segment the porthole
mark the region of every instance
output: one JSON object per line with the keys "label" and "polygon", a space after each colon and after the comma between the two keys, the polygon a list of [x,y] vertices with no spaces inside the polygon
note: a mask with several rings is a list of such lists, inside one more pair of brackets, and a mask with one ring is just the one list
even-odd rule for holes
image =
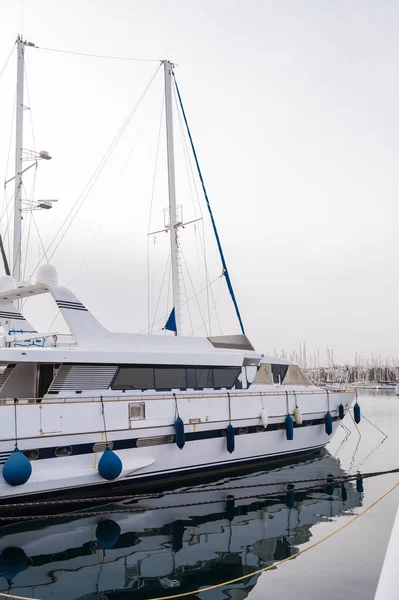
{"label": "porthole", "polygon": [[175,439],[175,435],[166,435],[162,436],[156,436],[148,438],[139,438],[137,441],[137,447],[144,447],[174,443]]}
{"label": "porthole", "polygon": [[110,449],[111,450],[113,449],[114,445],[113,441],[108,441],[107,444],[104,440],[103,442],[98,442],[94,443],[93,448],[93,452],[95,453],[104,452],[106,448]]}
{"label": "porthole", "polygon": [[285,426],[285,422],[281,422],[283,423],[278,423],[277,427],[280,431],[281,430],[285,429],[286,425]]}
{"label": "porthole", "polygon": [[257,432],[262,432],[266,431],[265,427],[262,425],[258,425],[256,429]]}
{"label": "porthole", "polygon": [[240,427],[238,430],[239,435],[243,435],[248,433],[248,427]]}
{"label": "porthole", "polygon": [[72,448],[69,446],[64,446],[56,448],[55,453],[56,457],[61,457],[70,456],[72,453]]}
{"label": "porthole", "polygon": [[312,424],[312,420],[308,420],[304,422],[305,426],[312,426],[313,422]]}
{"label": "porthole", "polygon": [[39,455],[39,451],[37,449],[34,449],[30,450],[24,450],[23,453],[28,459],[29,461],[33,461],[37,459]]}

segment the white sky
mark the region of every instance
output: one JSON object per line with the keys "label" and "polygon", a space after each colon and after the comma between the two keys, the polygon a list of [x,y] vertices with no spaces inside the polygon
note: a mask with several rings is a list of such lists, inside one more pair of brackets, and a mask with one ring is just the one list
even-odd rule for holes
{"label": "white sky", "polygon": [[[260,351],[290,351],[304,340],[311,351],[333,347],[335,360],[353,362],[355,352],[366,355],[398,356],[397,313],[399,238],[397,233],[399,218],[397,173],[399,134],[397,66],[399,57],[399,5],[393,1],[318,1],[126,0],[70,0],[66,3],[43,0],[0,0],[0,70],[22,26],[24,37],[42,47],[100,54],[173,60],[178,66],[176,72],[248,337]],[[109,329],[137,331],[147,327],[146,235],[161,104],[161,77],[109,163],[53,259],[62,284],[72,284],[76,294]],[[59,206],[48,213],[34,213],[45,243],[49,242],[83,188],[155,70],[158,64],[111,61],[26,49],[26,61],[31,111],[37,148],[49,150],[54,160],[40,164],[36,189],[38,198],[59,198]],[[0,80],[0,164],[5,172],[15,89],[15,55]],[[162,172],[157,179],[152,225],[154,230],[162,227],[162,208],[168,204]],[[226,295],[219,296],[224,333],[239,332]],[[178,199],[184,206],[186,220],[194,215],[184,181]],[[25,113],[26,147],[32,147],[29,114]],[[188,227],[182,234],[182,243],[190,255]],[[157,253],[168,246],[164,239],[157,240]],[[32,266],[39,255],[38,240],[34,244]],[[155,273],[162,278],[165,255]],[[220,264],[214,261],[212,273],[220,273]]]}

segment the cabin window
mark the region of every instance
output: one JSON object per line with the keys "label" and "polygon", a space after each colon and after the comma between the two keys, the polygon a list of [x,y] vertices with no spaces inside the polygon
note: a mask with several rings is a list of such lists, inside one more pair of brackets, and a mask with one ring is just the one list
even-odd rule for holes
{"label": "cabin window", "polygon": [[186,369],[187,375],[186,374],[187,380],[187,388],[197,389],[197,370],[194,368],[188,368]]}
{"label": "cabin window", "polygon": [[197,368],[197,388],[199,389],[206,388],[210,388],[214,387],[214,379],[213,374],[214,370],[210,368]]}
{"label": "cabin window", "polygon": [[157,390],[182,389],[186,389],[187,385],[186,368],[155,368],[155,387]]}
{"label": "cabin window", "polygon": [[271,367],[272,368],[273,380],[275,384],[282,384],[283,382],[288,369],[288,365],[280,364],[272,364]]}
{"label": "cabin window", "polygon": [[219,388],[224,387],[228,388],[232,388],[238,376],[241,372],[241,368],[220,368],[218,369],[213,369],[214,381],[214,387]]}
{"label": "cabin window", "polygon": [[153,367],[129,366],[121,366],[111,386],[112,390],[124,390],[133,389],[142,390],[155,389],[160,390],[183,389],[226,388],[232,388],[241,372],[241,367],[175,367],[163,366],[152,368]]}
{"label": "cabin window", "polygon": [[154,374],[154,369],[151,367],[121,367],[118,372],[114,381],[111,386],[113,390],[140,389],[142,390],[147,389],[155,389]]}

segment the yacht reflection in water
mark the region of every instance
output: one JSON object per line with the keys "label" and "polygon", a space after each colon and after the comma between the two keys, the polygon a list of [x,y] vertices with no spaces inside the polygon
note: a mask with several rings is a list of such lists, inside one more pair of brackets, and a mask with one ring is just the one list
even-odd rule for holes
{"label": "yacht reflection in water", "polygon": [[[175,495],[143,499],[134,503],[115,503],[106,507],[110,515],[99,517],[38,521],[11,525],[0,529],[0,588],[2,592],[38,598],[101,600],[115,600],[124,598],[134,590],[134,598],[150,598],[181,593],[220,583],[251,573],[295,553],[302,544],[311,540],[311,526],[321,521],[330,519],[360,506],[361,496],[352,485],[321,487],[315,490],[287,492],[285,482],[290,480],[343,475],[338,462],[327,453],[317,458],[272,470],[260,470],[214,481],[210,485],[218,490],[199,492],[209,486],[209,481],[193,488],[183,488]],[[244,599],[255,585],[259,575],[254,575],[244,580],[215,590],[211,597]],[[111,512],[124,506],[167,506],[160,510],[135,513],[115,514]],[[272,481],[277,486],[234,490],[225,490],[228,485],[260,485]],[[268,492],[272,489],[281,491],[277,497],[243,499],[251,494]],[[178,507],[172,505],[214,500],[212,504]]]}

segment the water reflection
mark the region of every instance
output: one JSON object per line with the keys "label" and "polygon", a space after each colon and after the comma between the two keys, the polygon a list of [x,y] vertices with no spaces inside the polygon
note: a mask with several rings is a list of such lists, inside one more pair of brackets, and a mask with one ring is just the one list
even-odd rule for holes
{"label": "water reflection", "polygon": [[[133,590],[137,598],[149,598],[194,590],[245,575],[295,553],[299,546],[310,539],[312,525],[359,506],[362,497],[351,484],[344,486],[326,486],[312,491],[297,491],[279,483],[289,480],[343,474],[339,463],[328,454],[319,458],[273,470],[241,474],[212,483],[217,491],[197,493],[207,485],[203,482],[196,490],[180,489],[178,495],[140,500],[134,507],[169,505],[161,510],[128,514],[112,514],[114,509],[131,505],[119,503],[108,507],[111,514],[101,517],[78,518],[71,520],[26,523],[4,527],[0,531],[0,591],[38,598],[116,600]],[[241,582],[213,591],[213,597],[243,599],[255,585],[259,576],[255,575]],[[256,487],[252,489],[226,490],[226,486],[247,484],[258,486],[267,481],[275,481],[279,496],[271,498],[244,498],[251,493],[263,493],[270,488]],[[187,504],[197,501],[214,500],[212,504],[193,506]]]}

